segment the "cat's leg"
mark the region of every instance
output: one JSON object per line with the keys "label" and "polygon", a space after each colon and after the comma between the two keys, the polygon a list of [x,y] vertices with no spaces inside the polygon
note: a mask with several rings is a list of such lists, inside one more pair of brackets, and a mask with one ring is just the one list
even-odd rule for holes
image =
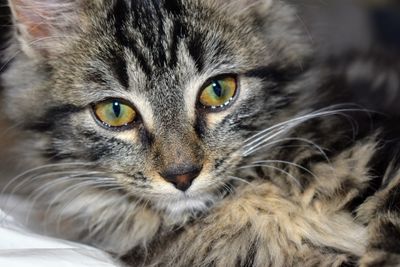
{"label": "cat's leg", "polygon": [[366,201],[358,210],[359,219],[368,225],[368,232],[369,240],[366,253],[362,258],[359,265],[364,267],[381,266],[400,266],[400,171],[388,173],[384,181],[384,188]]}

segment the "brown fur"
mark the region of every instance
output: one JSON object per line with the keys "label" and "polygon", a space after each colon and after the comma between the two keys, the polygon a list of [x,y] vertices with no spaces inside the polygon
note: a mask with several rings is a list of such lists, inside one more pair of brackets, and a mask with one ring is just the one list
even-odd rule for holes
{"label": "brown fur", "polygon": [[[5,112],[25,135],[20,144],[28,171],[10,181],[5,191],[25,193],[32,206],[25,216],[39,221],[39,230],[102,248],[134,266],[293,266],[394,265],[398,263],[400,232],[398,188],[400,181],[395,151],[389,152],[387,126],[391,121],[356,105],[342,104],[355,101],[352,91],[359,81],[351,75],[351,62],[319,62],[299,25],[295,11],[282,1],[261,0],[215,1],[186,0],[150,1],[104,0],[100,1],[50,0],[10,0],[16,28],[7,53],[14,56],[2,77],[5,89]],[[141,115],[129,128],[113,129],[99,122],[92,107],[106,99],[123,99]],[[197,97],[206,83],[223,75],[235,75],[239,86],[234,100],[222,108],[210,110],[200,104]],[[184,165],[203,167],[187,191],[182,191],[162,176],[166,169],[178,169]],[[358,68],[357,77],[372,77],[371,70],[379,77],[379,88],[394,76],[385,74],[399,69],[388,64],[380,76],[372,59],[372,68]],[[362,85],[364,95],[376,89]]]}

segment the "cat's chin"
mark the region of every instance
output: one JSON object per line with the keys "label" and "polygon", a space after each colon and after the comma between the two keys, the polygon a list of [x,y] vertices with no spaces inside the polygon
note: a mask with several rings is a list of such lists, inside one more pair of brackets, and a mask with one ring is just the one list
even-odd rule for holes
{"label": "cat's chin", "polygon": [[166,217],[171,223],[176,224],[182,223],[189,219],[205,212],[212,207],[214,203],[218,201],[219,197],[211,193],[204,193],[200,194],[192,195],[182,194],[168,198],[158,201],[154,204],[156,209],[161,211],[165,213]]}

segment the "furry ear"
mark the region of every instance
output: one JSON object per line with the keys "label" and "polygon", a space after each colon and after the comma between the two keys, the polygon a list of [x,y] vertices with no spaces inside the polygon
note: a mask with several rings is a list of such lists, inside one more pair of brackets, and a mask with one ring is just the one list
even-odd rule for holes
{"label": "furry ear", "polygon": [[16,27],[16,35],[19,40],[24,52],[29,55],[38,55],[45,56],[54,53],[61,49],[62,45],[73,33],[77,31],[81,25],[80,21],[78,5],[79,0],[9,0],[9,4],[12,11],[14,23]]}

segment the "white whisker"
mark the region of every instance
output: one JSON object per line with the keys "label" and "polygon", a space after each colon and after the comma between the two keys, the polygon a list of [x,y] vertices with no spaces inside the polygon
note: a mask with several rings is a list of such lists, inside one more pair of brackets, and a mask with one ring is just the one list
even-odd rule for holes
{"label": "white whisker", "polygon": [[250,182],[246,180],[235,176],[229,175],[228,177],[229,179],[241,182],[251,186],[252,186],[254,185]]}
{"label": "white whisker", "polygon": [[332,109],[342,105],[335,105],[322,109],[297,117],[291,119],[274,125],[270,127],[263,130],[244,141],[245,145],[242,147],[246,148],[255,144],[261,141],[265,138],[269,138],[270,132],[276,130],[291,129],[297,126],[306,121],[316,118],[328,116],[337,115],[349,117],[345,112],[373,112],[365,109]]}
{"label": "white whisker", "polygon": [[301,185],[297,178],[293,176],[293,175],[288,172],[277,167],[272,165],[262,164],[250,164],[252,165],[247,165],[236,168],[239,169],[244,169],[258,167],[265,167],[270,168],[276,170],[285,174],[292,179],[299,188],[301,188]]}
{"label": "white whisker", "polygon": [[[57,178],[57,179],[46,183],[33,191],[28,197],[27,200],[31,199],[32,195],[36,193],[37,193],[32,200],[32,206],[35,206],[36,202],[47,192],[51,189],[58,186],[63,184],[64,183],[71,183],[75,182],[79,180],[83,181],[87,181],[92,178],[84,177],[85,176],[91,175],[91,173],[85,173],[83,174],[71,175]],[[26,224],[28,224],[31,213],[31,210],[27,212],[26,220],[25,218]],[[90,183],[94,183],[93,179]],[[78,184],[82,186],[82,183]],[[93,172],[96,173],[98,172]]]}
{"label": "white whisker", "polygon": [[300,165],[292,162],[280,160],[259,160],[261,161],[256,161],[250,164],[256,164],[273,163],[280,163],[290,165],[298,168],[306,172],[311,175],[315,178],[317,179],[316,175],[308,169],[303,166]]}
{"label": "white whisker", "polygon": [[8,188],[10,186],[17,180],[22,178],[33,173],[37,171],[41,171],[45,170],[49,168],[56,168],[69,167],[84,166],[88,166],[92,165],[89,163],[85,163],[76,162],[72,163],[62,163],[50,164],[44,165],[27,170],[20,174],[15,177],[5,185],[4,189],[2,190],[0,194],[4,194]]}

